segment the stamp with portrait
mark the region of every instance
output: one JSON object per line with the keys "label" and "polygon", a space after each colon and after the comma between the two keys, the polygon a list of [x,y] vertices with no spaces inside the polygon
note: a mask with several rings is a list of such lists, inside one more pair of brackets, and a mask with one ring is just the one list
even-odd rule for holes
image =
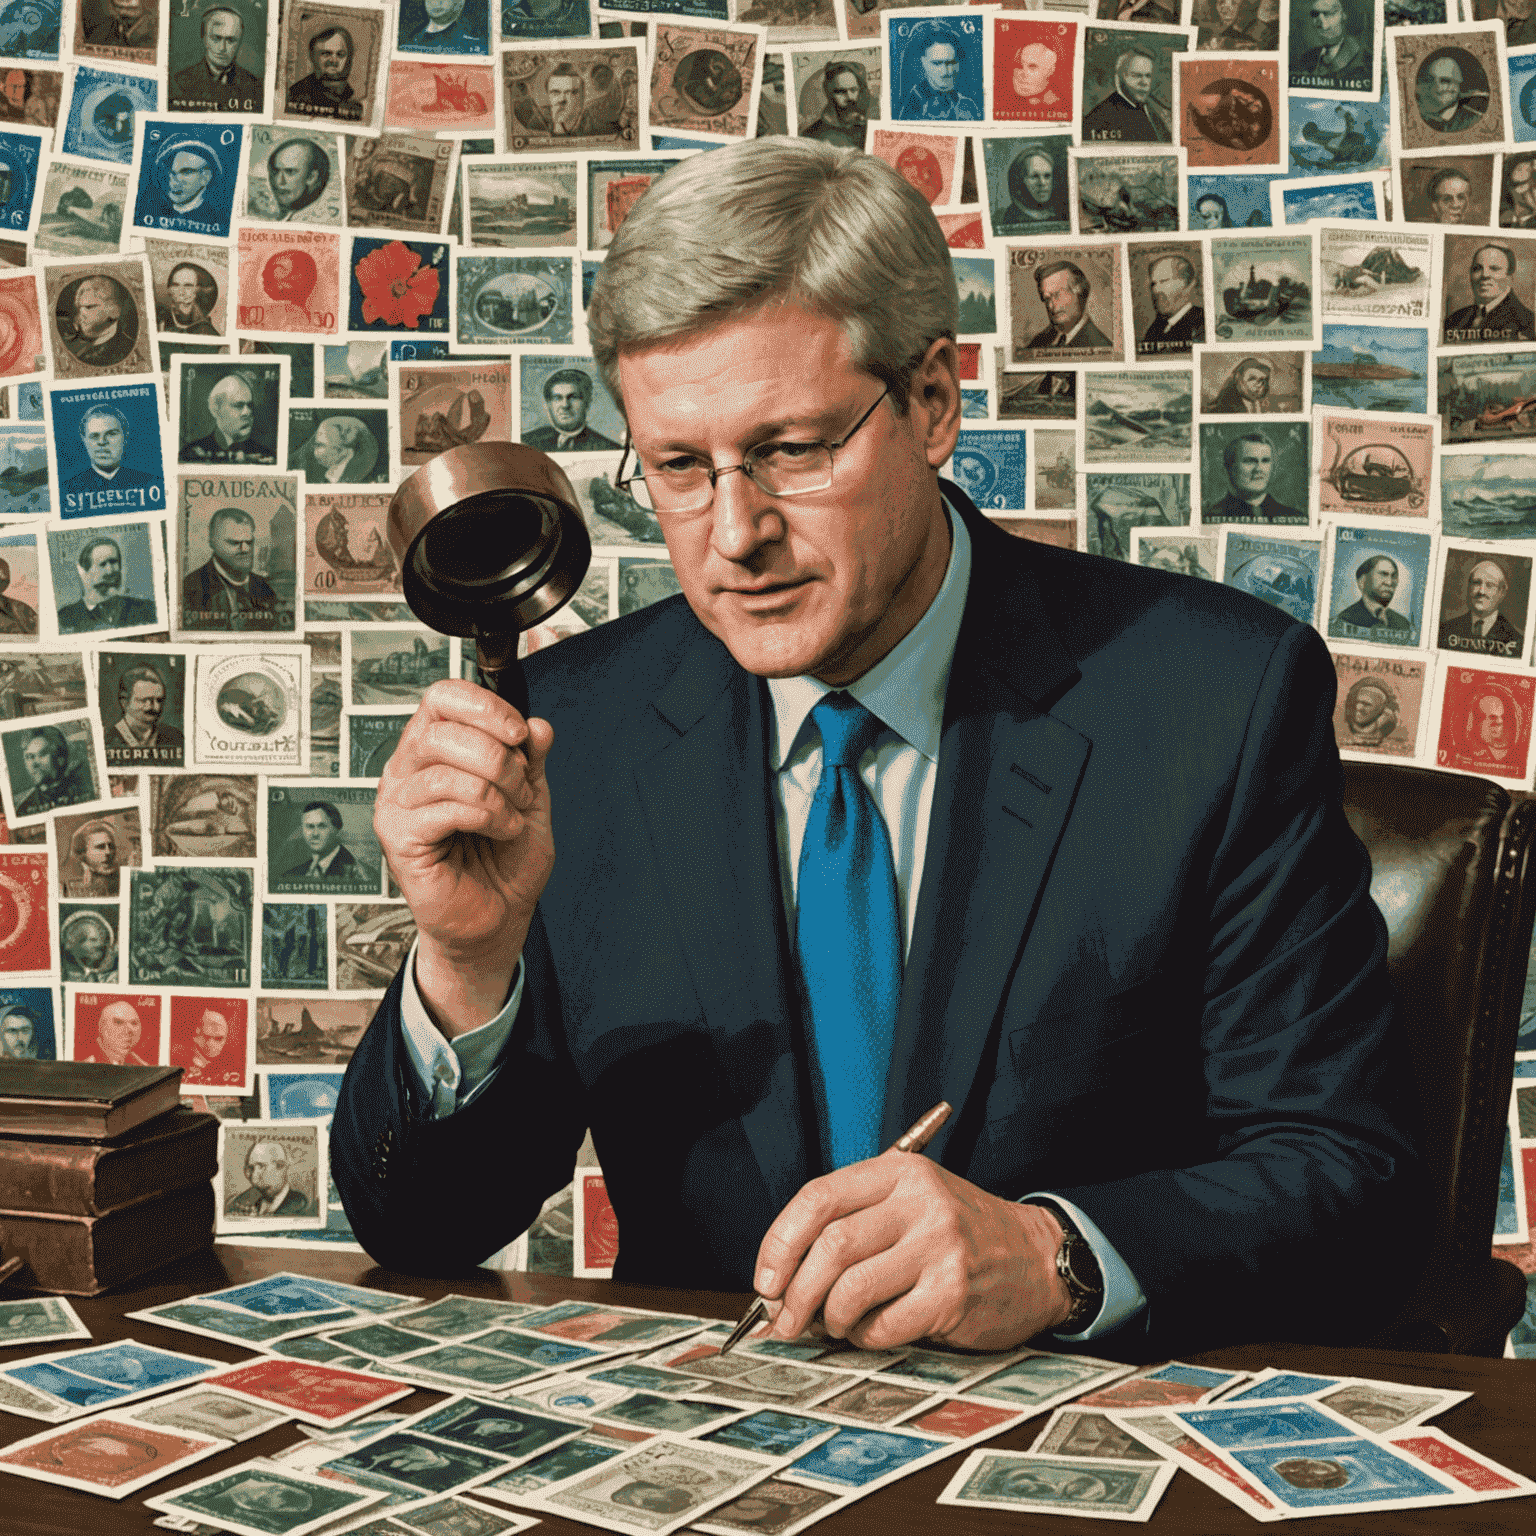
{"label": "stamp with portrait", "polygon": [[167,507],[161,427],[162,412],[158,382],[150,381],[89,386],[48,386],[58,512],[65,520],[109,515],[160,515]]}
{"label": "stamp with portrait", "polygon": [[1327,99],[1375,98],[1379,93],[1380,40],[1382,29],[1382,0],[1299,0],[1290,7],[1287,58],[1287,88]]}
{"label": "stamp with portrait", "polygon": [[[49,854],[43,849],[12,847],[0,849],[0,973],[46,972],[52,968],[49,911]],[[12,754],[9,740],[4,743],[8,766]]]}
{"label": "stamp with portrait", "polygon": [[[61,147],[65,153],[125,165],[133,163],[136,114],[157,112],[159,104],[159,84],[155,78],[77,65],[65,120]],[[146,4],[145,12],[153,18],[155,10]]]}
{"label": "stamp with portrait", "polygon": [[71,53],[74,57],[124,63],[153,71],[160,62],[159,50],[163,32],[159,10],[152,0],[80,0],[73,12],[74,23]]}
{"label": "stamp with portrait", "polygon": [[1425,595],[1431,581],[1431,535],[1405,530],[1339,525],[1333,529],[1327,632],[1329,638],[1401,647],[1419,647],[1423,627]]}
{"label": "stamp with portrait", "polygon": [[582,151],[623,152],[640,149],[646,119],[642,116],[649,73],[641,42],[571,41],[558,44],[517,44],[501,49],[496,77],[498,152],[544,154]]}
{"label": "stamp with portrait", "polygon": [[296,627],[297,521],[297,476],[255,473],[229,475],[215,471],[180,475],[175,537],[176,555],[176,629],[201,636],[216,633],[293,633]]}
{"label": "stamp with portrait", "polygon": [[137,230],[159,230],[223,240],[228,239],[245,131],[241,124],[200,123],[145,116],[138,118],[141,140],[132,225]]}
{"label": "stamp with portrait", "polygon": [[1395,230],[1354,221],[1320,224],[1317,229],[1319,286],[1323,320],[1424,320],[1431,313],[1434,239],[1430,234]]}
{"label": "stamp with portrait", "polygon": [[1042,19],[1009,16],[992,18],[993,75],[992,120],[998,122],[1071,124],[1076,120],[1074,83],[1079,27],[1075,20]]}
{"label": "stamp with portrait", "polygon": [[[1256,51],[1273,52],[1279,50],[1279,8],[1256,0],[1194,0],[1187,19],[1196,26],[1196,47],[1203,52],[1239,53]],[[1180,20],[1176,0],[1154,0],[1144,9],[1137,8],[1134,0],[1099,0],[1099,16],[1108,16],[1127,8],[1143,20],[1176,26]]]}
{"label": "stamp with portrait", "polygon": [[385,32],[388,16],[377,8],[313,1],[288,5],[280,22],[273,104],[274,122],[332,121],[366,131],[376,131],[383,125],[383,69],[388,50]]}
{"label": "stamp with portrait", "polygon": [[1187,369],[1161,369],[1140,371],[1090,370],[1083,374],[1085,410],[1084,462],[1089,463],[1185,463],[1191,456],[1192,372]]}
{"label": "stamp with portrait", "polygon": [[1214,334],[1207,339],[1242,347],[1285,341],[1316,341],[1315,283],[1315,238],[1309,233],[1270,235],[1227,235],[1210,237],[1211,281],[1215,315]]}
{"label": "stamp with portrait", "polygon": [[257,335],[335,337],[341,331],[341,234],[329,231],[241,226],[236,241],[238,324],[241,331]]}
{"label": "stamp with portrait", "polygon": [[[577,161],[522,161],[515,157],[465,157],[461,162],[463,207],[466,223],[466,244],[503,247],[573,247],[577,244],[578,170]],[[612,180],[623,182],[636,162],[593,162],[589,162],[589,183],[594,183],[605,169]],[[633,178],[640,186],[631,194],[627,184],[619,193],[624,210],[659,173],[647,168],[655,162],[646,162],[646,168]],[[588,241],[601,236],[594,225]]]}
{"label": "stamp with portrait", "polygon": [[308,648],[302,647],[242,647],[202,646],[195,648],[191,689],[193,701],[192,766],[200,769],[241,768],[287,773],[307,770]]}
{"label": "stamp with portrait", "polygon": [[889,118],[894,122],[926,123],[980,121],[988,118],[985,17],[963,11],[913,11],[902,9],[883,14],[888,60]]}
{"label": "stamp with portrait", "polygon": [[[103,649],[97,653],[99,707],[108,769],[135,767],[183,768],[186,760],[185,739],[189,726],[186,690],[187,663],[185,651],[147,646],[143,647]],[[84,890],[73,894],[86,895],[107,893]]]}
{"label": "stamp with portrait", "polygon": [[309,485],[304,498],[303,597],[341,599],[399,597],[400,573],[387,541],[388,490],[339,490]]}
{"label": "stamp with portrait", "polygon": [[1008,246],[1011,361],[1017,363],[1123,362],[1126,358],[1123,322],[1123,261],[1120,241],[1088,245]]}
{"label": "stamp with portrait", "polygon": [[438,61],[394,58],[388,62],[386,119],[392,127],[403,130],[492,140],[496,130],[495,95],[496,65],[489,63],[475,64],[462,59]]}
{"label": "stamp with portrait", "polygon": [[421,134],[390,132],[373,139],[348,134],[345,140],[346,223],[352,227],[399,230],[407,233],[442,236],[458,162],[458,141]]}
{"label": "stamp with portrait", "polygon": [[276,72],[274,20],[264,0],[185,0],[169,10],[166,109],[174,113],[205,115],[219,119],[254,120],[271,116],[266,91]]}
{"label": "stamp with portrait", "polygon": [[1341,412],[1319,409],[1315,414],[1320,515],[1369,515],[1429,518],[1439,423],[1413,419],[1396,412]]}
{"label": "stamp with portrait", "polygon": [[437,455],[453,448],[475,443],[509,441],[514,437],[511,390],[512,364],[487,360],[475,362],[393,364],[389,370],[394,391],[391,408],[398,446],[397,479]]}
{"label": "stamp with portrait", "polygon": [[237,361],[172,357],[171,364],[170,410],[177,463],[183,466],[275,466],[286,452],[286,421],[279,404],[285,395],[291,360],[281,355],[243,356]]}
{"label": "stamp with portrait", "polygon": [[1178,143],[1186,149],[1190,168],[1281,168],[1283,98],[1279,86],[1279,64],[1271,59],[1212,59],[1198,55],[1178,60],[1180,115]]}
{"label": "stamp with portrait", "polygon": [[[1494,154],[1450,154],[1398,159],[1397,170],[1403,221],[1407,223],[1486,226],[1492,223]],[[1505,185],[1508,189],[1510,165],[1519,157],[1505,156]],[[1500,207],[1500,223],[1510,227],[1505,218],[1508,197]]]}
{"label": "stamp with portrait", "polygon": [[147,791],[152,853],[155,861],[254,859],[257,855],[258,797],[254,775],[192,774],[149,775]]}
{"label": "stamp with portrait", "polygon": [[36,249],[53,255],[64,256],[116,254],[121,249],[130,181],[126,172],[53,158],[44,175],[35,238]]}
{"label": "stamp with portrait", "polygon": [[619,452],[625,433],[624,423],[591,356],[569,355],[525,355],[520,361],[520,402],[518,440],[543,451],[568,453]]}
{"label": "stamp with portrait", "polygon": [[1457,234],[1444,234],[1442,277],[1444,313],[1439,341],[1448,346],[1486,346],[1536,340],[1536,238],[1505,235]]}
{"label": "stamp with portrait", "polygon": [[1028,507],[1027,434],[1023,429],[996,428],[967,428],[960,431],[949,467],[951,477],[979,509],[986,510],[1022,510]]}
{"label": "stamp with portrait", "polygon": [[1079,234],[1106,234],[1176,232],[1180,225],[1180,164],[1176,152],[1151,152],[1131,155],[1122,152],[1089,150],[1072,154],[1072,165]]}
{"label": "stamp with portrait", "polygon": [[1425,661],[1407,657],[1393,657],[1336,650],[1332,652],[1338,687],[1333,720],[1336,744],[1342,753],[1357,752],[1371,757],[1410,758],[1416,756],[1427,669]]}
{"label": "stamp with portrait", "polygon": [[1087,1473],[1082,1458],[1058,1458],[1043,1452],[977,1451],[971,1452],[937,1499],[938,1504],[1025,1512],[1092,1513],[1101,1517],[1136,1520],[1147,1519],[1177,1469],[1171,1461],[1151,1466],[1128,1462],[1095,1460]]}
{"label": "stamp with portrait", "polygon": [[395,50],[401,53],[417,53],[451,57],[484,57],[490,52],[491,6],[488,0],[400,0]]}
{"label": "stamp with portrait", "polygon": [[800,48],[789,51],[789,60],[794,101],[790,114],[797,135],[842,147],[863,149],[867,122],[881,118],[885,72],[883,51],[877,46],[848,46],[833,48]]}
{"label": "stamp with portrait", "polygon": [[267,814],[266,881],[268,895],[378,896],[381,892],[382,853],[371,823],[376,790],[371,786],[350,786],[324,781],[267,785]]}
{"label": "stamp with portrait", "polygon": [[1072,230],[1068,171],[1071,140],[1067,134],[984,136],[980,141],[986,181],[986,200],[993,237],[1011,237],[1066,233]]}
{"label": "stamp with portrait", "polygon": [[230,288],[230,252],[227,243],[195,243],[178,239],[163,239],[150,236],[143,241],[149,263],[158,337],[218,337],[228,334],[228,300]]}
{"label": "stamp with portrait", "polygon": [[1305,624],[1315,624],[1321,587],[1322,545],[1321,539],[1288,538],[1251,533],[1245,528],[1232,527],[1222,530],[1225,542],[1220,566],[1222,582],[1264,600]]}
{"label": "stamp with portrait", "polygon": [[117,985],[120,975],[119,951],[120,903],[114,900],[109,902],[85,903],[61,903],[58,908],[59,966],[63,981],[94,985]]}
{"label": "stamp with portrait", "polygon": [[1188,227],[1193,231],[1264,227],[1271,226],[1271,186],[1279,178],[1273,171],[1218,173],[1185,173],[1185,184]]}
{"label": "stamp with portrait", "polygon": [[314,407],[301,406],[289,410],[289,469],[298,472],[307,486],[324,487],[342,484],[385,484],[390,478],[392,436],[386,409],[355,406]]}
{"label": "stamp with portrait", "polygon": [[933,206],[951,203],[958,192],[962,138],[951,133],[896,129],[872,128],[868,152],[891,166]]}
{"label": "stamp with portrait", "polygon": [[511,346],[569,345],[573,339],[573,301],[574,261],[570,256],[533,255],[523,256],[454,255],[457,301],[453,345],[498,350]]}
{"label": "stamp with portrait", "polygon": [[216,1230],[220,1232],[270,1231],[286,1228],[313,1230],[324,1225],[328,1187],[325,1140],[321,1121],[275,1121],[221,1122],[219,1129],[219,1167]]}
{"label": "stamp with portrait", "polygon": [[1536,697],[1536,679],[1527,673],[1448,664],[1442,678],[1436,752],[1436,767],[1521,782],[1529,776],[1532,710]]}
{"label": "stamp with portrait", "polygon": [[1444,149],[1487,144],[1497,146],[1509,140],[1509,101],[1506,86],[1504,30],[1500,22],[1430,28],[1387,28],[1388,57],[1393,69],[1394,124],[1399,152]]}
{"label": "stamp with portrait", "polygon": [[1249,423],[1201,422],[1198,429],[1201,517],[1203,524],[1305,525],[1309,522],[1311,465],[1309,422],[1267,420]]}
{"label": "stamp with portrait", "polygon": [[249,159],[245,190],[245,216],[262,221],[341,227],[343,220],[340,134],[318,128],[256,125],[248,129]]}
{"label": "stamp with portrait", "polygon": [[760,64],[765,32],[759,26],[693,26],[657,19],[650,77],[648,124],[654,129],[673,134],[702,135],[714,139],[746,139],[755,129],[762,74]]}
{"label": "stamp with portrait", "polygon": [[408,241],[396,238],[353,235],[347,259],[348,287],[348,328],[352,333],[447,334],[451,309],[449,245],[435,240]]}
{"label": "stamp with portrait", "polygon": [[1492,445],[1511,440],[1525,441],[1536,437],[1536,351],[1443,355],[1437,359],[1437,400],[1442,426],[1442,442]]}
{"label": "stamp with portrait", "polygon": [[[592,159],[587,162],[587,203],[586,250],[606,250],[631,208],[657,179],[679,162],[678,157],[611,161]],[[541,177],[558,166],[529,166],[528,172]],[[466,162],[466,180],[476,176],[481,166]],[[574,243],[575,211],[571,209],[572,240],[558,243]],[[510,238],[498,243],[519,244],[523,240]],[[509,235],[521,234],[520,230],[508,230]]]}
{"label": "stamp with portrait", "polygon": [[1189,50],[1191,40],[1185,31],[1163,31],[1111,23],[1084,27],[1080,134],[1082,144],[1174,144],[1174,57]]}
{"label": "stamp with portrait", "polygon": [[153,372],[147,259],[141,256],[109,260],[89,258],[47,264],[43,273],[49,323],[49,342],[55,377],[62,380]]}
{"label": "stamp with portrait", "polygon": [[1436,648],[1456,655],[1458,659],[1524,661],[1530,624],[1532,557],[1505,549],[1469,548],[1448,543],[1443,546]]}
{"label": "stamp with portrait", "polygon": [[64,637],[93,632],[121,634],[165,628],[160,596],[164,552],[157,532],[152,539],[150,522],[140,521],[48,529],[46,535],[59,634]]}
{"label": "stamp with portrait", "polygon": [[130,873],[128,972],[130,985],[244,988],[250,987],[253,898],[253,875],[248,868],[188,866]]}
{"label": "stamp with portrait", "polygon": [[69,900],[118,898],[122,887],[121,869],[143,867],[143,857],[138,805],[112,810],[56,815],[53,825],[60,894]]}
{"label": "stamp with portrait", "polygon": [[1208,306],[1202,243],[1197,239],[1170,241],[1139,241],[1126,244],[1136,358],[1161,361],[1190,356],[1195,346],[1206,343]]}
{"label": "stamp with portrait", "polygon": [[172,992],[166,995],[166,1036],[164,1064],[183,1067],[183,1089],[246,1094],[253,1090],[254,1037],[247,998]]}
{"label": "stamp with portrait", "polygon": [[65,1060],[132,1066],[151,1066],[159,1063],[163,1017],[163,997],[156,992],[116,992],[71,986],[65,992]]}

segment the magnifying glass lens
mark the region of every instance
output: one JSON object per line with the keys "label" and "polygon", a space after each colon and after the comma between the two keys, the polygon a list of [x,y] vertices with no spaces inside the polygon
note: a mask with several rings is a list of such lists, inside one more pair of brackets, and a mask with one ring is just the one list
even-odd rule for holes
{"label": "magnifying glass lens", "polygon": [[502,585],[526,571],[531,557],[538,561],[549,522],[543,501],[512,492],[486,492],[466,500],[427,526],[422,538],[421,558],[438,585],[477,588]]}

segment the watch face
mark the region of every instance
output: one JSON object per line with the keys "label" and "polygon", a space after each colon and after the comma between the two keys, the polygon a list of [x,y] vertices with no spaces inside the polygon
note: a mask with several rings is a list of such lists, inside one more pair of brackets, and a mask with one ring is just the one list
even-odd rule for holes
{"label": "watch face", "polygon": [[1059,1269],[1075,1299],[1088,1296],[1102,1297],[1104,1288],[1101,1268],[1088,1242],[1077,1233],[1068,1231],[1064,1235],[1060,1256]]}

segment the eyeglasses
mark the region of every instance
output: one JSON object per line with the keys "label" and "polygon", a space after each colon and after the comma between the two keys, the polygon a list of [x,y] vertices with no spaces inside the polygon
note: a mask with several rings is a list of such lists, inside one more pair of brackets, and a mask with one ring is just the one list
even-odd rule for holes
{"label": "eyeglasses", "polygon": [[[637,479],[644,482],[657,514],[690,514],[705,511],[712,503],[719,478],[738,469],[769,496],[785,498],[808,495],[829,488],[833,482],[835,454],[849,442],[889,393],[888,385],[840,440],[803,442],[772,440],[750,449],[739,464],[717,467],[693,455],[672,456],[647,475],[627,433],[615,488],[626,493]],[[632,452],[636,455],[635,470],[627,476],[623,472]]]}

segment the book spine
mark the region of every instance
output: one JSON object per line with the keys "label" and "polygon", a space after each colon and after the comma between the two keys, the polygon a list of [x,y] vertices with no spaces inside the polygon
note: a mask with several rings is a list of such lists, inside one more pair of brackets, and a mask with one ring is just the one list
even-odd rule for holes
{"label": "book spine", "polygon": [[217,1124],[210,1117],[178,1134],[125,1145],[0,1138],[0,1209],[76,1215],[100,1215],[150,1195],[168,1192],[214,1176],[217,1171]]}

